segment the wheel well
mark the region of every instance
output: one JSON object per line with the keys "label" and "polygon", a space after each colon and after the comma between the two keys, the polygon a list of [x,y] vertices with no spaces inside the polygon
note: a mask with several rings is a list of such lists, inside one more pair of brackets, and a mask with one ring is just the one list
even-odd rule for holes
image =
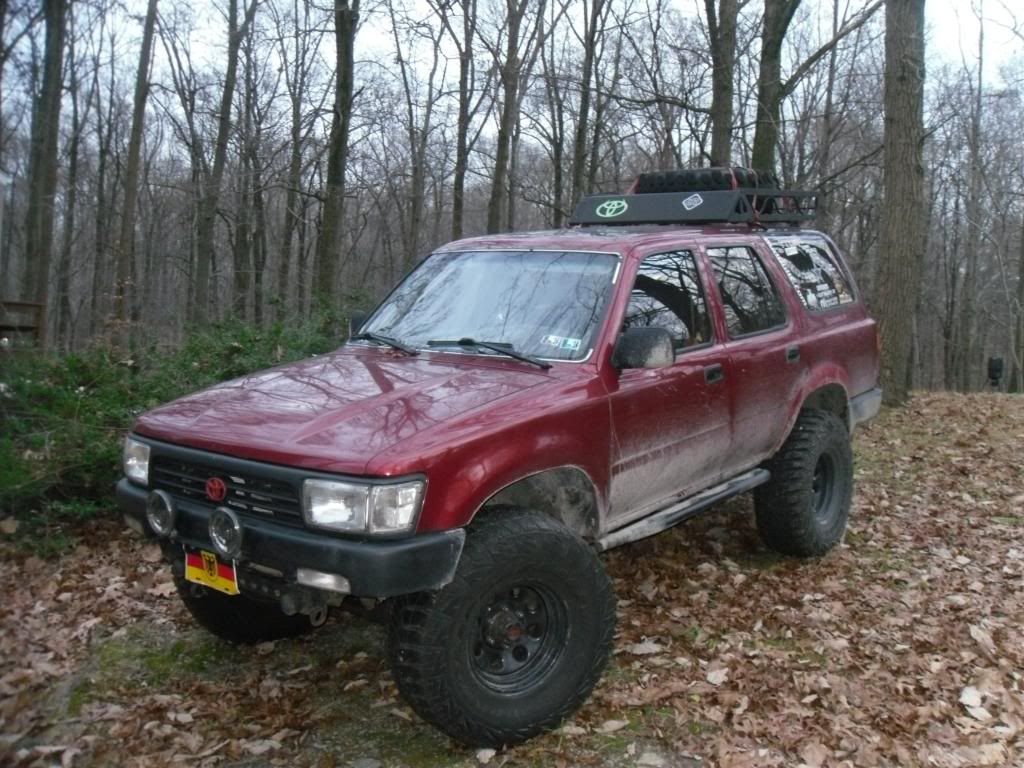
{"label": "wheel well", "polygon": [[849,430],[850,425],[849,416],[849,401],[845,390],[840,384],[829,384],[814,391],[804,401],[802,410],[821,410],[830,412],[839,417]]}
{"label": "wheel well", "polygon": [[548,514],[585,539],[594,539],[598,532],[598,503],[595,487],[586,473],[575,467],[561,467],[540,472],[523,478],[501,489],[487,500],[482,507],[481,511],[493,506],[513,506],[537,511]]}

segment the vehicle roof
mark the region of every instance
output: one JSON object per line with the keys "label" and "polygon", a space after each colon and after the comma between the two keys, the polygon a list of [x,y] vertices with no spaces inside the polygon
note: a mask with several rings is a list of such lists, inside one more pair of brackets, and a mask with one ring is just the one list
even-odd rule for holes
{"label": "vehicle roof", "polygon": [[766,237],[770,239],[813,236],[818,238],[825,237],[818,231],[792,227],[753,227],[746,225],[725,225],[718,224],[701,226],[657,225],[615,226],[586,226],[555,230],[495,234],[463,239],[443,245],[438,251],[488,250],[515,249],[594,251],[624,254],[633,250],[677,242],[682,239],[697,242],[706,239],[719,239],[724,236]]}

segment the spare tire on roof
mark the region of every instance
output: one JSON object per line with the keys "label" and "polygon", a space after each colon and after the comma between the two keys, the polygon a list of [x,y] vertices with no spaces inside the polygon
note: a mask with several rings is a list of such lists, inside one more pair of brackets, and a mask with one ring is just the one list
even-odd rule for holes
{"label": "spare tire on roof", "polygon": [[772,171],[761,171],[745,168],[712,167],[708,168],[667,170],[640,174],[632,191],[636,194],[646,194],[725,190],[744,188],[754,188],[777,189],[779,185],[777,176]]}

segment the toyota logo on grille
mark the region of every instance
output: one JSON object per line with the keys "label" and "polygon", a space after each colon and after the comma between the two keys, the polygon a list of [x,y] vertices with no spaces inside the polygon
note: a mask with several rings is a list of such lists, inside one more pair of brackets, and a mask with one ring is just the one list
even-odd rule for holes
{"label": "toyota logo on grille", "polygon": [[226,484],[221,478],[215,477],[210,477],[205,484],[205,493],[207,498],[214,502],[219,502],[223,501],[227,493],[227,488]]}

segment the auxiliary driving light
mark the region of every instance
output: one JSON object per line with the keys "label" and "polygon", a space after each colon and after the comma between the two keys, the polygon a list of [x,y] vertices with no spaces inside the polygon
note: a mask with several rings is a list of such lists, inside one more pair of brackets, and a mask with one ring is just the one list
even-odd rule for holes
{"label": "auxiliary driving light", "polygon": [[234,560],[240,555],[242,542],[242,526],[234,512],[224,507],[219,507],[214,510],[209,520],[209,533],[212,544],[217,553],[227,560]]}
{"label": "auxiliary driving light", "polygon": [[160,490],[155,490],[148,495],[146,503],[146,516],[148,524],[155,534],[161,538],[166,537],[173,531],[176,517],[176,509],[172,499],[168,493]]}
{"label": "auxiliary driving light", "polygon": [[350,594],[351,590],[350,582],[344,577],[336,574],[328,573],[306,568],[298,568],[296,572],[296,581],[300,584],[314,588],[336,592],[343,594]]}

